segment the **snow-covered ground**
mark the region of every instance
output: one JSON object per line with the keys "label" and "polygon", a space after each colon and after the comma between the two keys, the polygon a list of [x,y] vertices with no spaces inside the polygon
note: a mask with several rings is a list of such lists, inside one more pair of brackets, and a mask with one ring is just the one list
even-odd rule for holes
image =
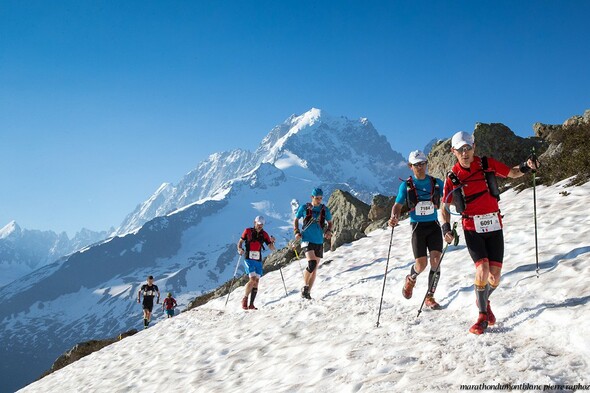
{"label": "snow-covered ground", "polygon": [[512,387],[514,391],[543,390],[547,384],[561,392],[558,385],[590,385],[590,327],[590,294],[587,283],[590,276],[590,228],[588,224],[590,184],[565,189],[562,182],[554,187],[537,187],[540,276],[536,277],[533,221],[532,189],[519,194],[509,191],[502,195],[501,207],[504,214],[506,248],[502,284],[490,299],[498,322],[482,336],[471,335],[468,330],[477,317],[473,287],[474,268],[461,237],[459,247],[450,246],[442,263],[442,274],[436,295],[443,308],[439,311],[426,310],[417,318],[417,311],[426,290],[427,272],[420,276],[412,299],[406,301],[401,294],[403,280],[413,262],[409,222],[404,220],[394,231],[380,328],[375,326],[391,234],[391,230],[377,230],[368,237],[325,254],[325,260],[331,263],[320,266],[311,301],[302,300],[298,292],[302,282],[301,263],[295,262],[283,269],[289,296],[285,294],[279,271],[263,276],[257,300],[258,311],[242,311],[239,304],[244,288],[235,289],[225,310],[223,297],[169,320],[162,320],[148,329],[91,355],[24,388],[23,392],[119,392],[142,391],[187,392],[346,392],[458,391],[462,384]]}

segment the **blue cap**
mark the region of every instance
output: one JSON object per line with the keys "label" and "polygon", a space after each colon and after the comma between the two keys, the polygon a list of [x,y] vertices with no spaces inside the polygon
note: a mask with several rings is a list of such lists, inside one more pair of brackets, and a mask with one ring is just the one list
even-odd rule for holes
{"label": "blue cap", "polygon": [[314,196],[323,196],[323,192],[321,188],[314,188],[311,195]]}

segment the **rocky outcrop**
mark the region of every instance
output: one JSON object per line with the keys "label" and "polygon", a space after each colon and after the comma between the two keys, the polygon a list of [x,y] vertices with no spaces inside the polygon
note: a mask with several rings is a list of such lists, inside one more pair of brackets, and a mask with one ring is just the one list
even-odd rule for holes
{"label": "rocky outcrop", "polygon": [[441,141],[434,145],[428,155],[428,173],[433,176],[443,179],[448,171],[450,170],[456,161],[456,159],[451,152],[451,138]]}
{"label": "rocky outcrop", "polygon": [[377,229],[385,227],[391,215],[391,211],[393,206],[395,202],[395,197],[389,197],[382,195],[377,195],[373,197],[373,198],[369,213],[368,218],[371,222],[364,231],[366,235],[367,234]]}
{"label": "rocky outcrop", "polygon": [[539,156],[542,166],[540,172],[541,182],[545,184],[551,184],[567,178],[573,177],[571,184],[582,184],[590,179],[590,144],[590,110],[586,110],[583,115],[576,115],[569,118],[560,125],[551,125],[536,123],[533,127],[536,135],[544,139],[549,145],[545,152]]}
{"label": "rocky outcrop", "polygon": [[[547,148],[547,144],[542,138],[538,137],[523,138],[516,135],[506,125],[499,123],[493,123],[489,124],[481,123],[477,123],[473,133],[475,141],[477,155],[492,157],[510,166],[516,165],[524,160],[530,153],[533,146],[537,152],[543,152]],[[451,140],[450,138],[434,146],[428,158],[429,164],[429,173],[433,176],[443,179],[454,164],[457,161],[451,152]]]}
{"label": "rocky outcrop", "polygon": [[580,129],[587,129],[590,124],[590,109],[585,111],[583,115],[576,115],[569,118],[560,125],[553,125],[540,123],[536,123],[532,126],[536,136],[550,143],[545,153],[541,158],[550,158],[562,153],[562,142],[565,136],[564,133],[573,133]]}
{"label": "rocky outcrop", "polygon": [[101,340],[92,340],[80,343],[74,346],[74,347],[57,358],[50,370],[46,371],[39,379],[40,379],[84,357],[107,346],[137,333],[137,329],[132,329],[112,338]]}
{"label": "rocky outcrop", "polygon": [[590,124],[590,109],[589,109],[585,111],[583,115],[577,115],[573,116],[568,119],[563,123],[563,127],[567,128],[579,125]]}
{"label": "rocky outcrop", "polygon": [[[327,204],[332,214],[333,220],[332,237],[329,250],[334,250],[343,244],[352,242],[366,236],[364,231],[370,223],[369,216],[370,206],[359,200],[347,192],[339,190],[335,190],[331,195]],[[327,248],[325,242],[325,250]]]}

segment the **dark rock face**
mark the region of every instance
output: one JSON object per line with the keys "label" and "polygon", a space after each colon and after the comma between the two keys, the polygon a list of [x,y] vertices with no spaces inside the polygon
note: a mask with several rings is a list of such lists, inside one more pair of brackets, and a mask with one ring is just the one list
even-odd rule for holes
{"label": "dark rock face", "polygon": [[[528,157],[531,152],[531,148],[534,146],[537,152],[543,152],[547,147],[547,143],[539,137],[524,138],[517,136],[506,126],[500,123],[493,123],[489,124],[477,123],[473,133],[475,142],[477,156],[485,156],[492,157],[504,163],[509,166],[513,166],[518,164]],[[449,138],[433,147],[428,159],[429,163],[429,174],[439,178],[444,179],[447,173],[452,167],[456,163],[456,159],[451,151],[451,139]]]}
{"label": "dark rock face", "polygon": [[[352,242],[366,236],[364,231],[370,223],[368,216],[369,215],[370,207],[347,192],[339,190],[335,190],[331,195],[327,204],[332,214],[333,218],[332,238],[329,249],[334,250],[343,244]],[[325,242],[325,249],[328,249],[327,245]]]}
{"label": "dark rock face", "polygon": [[389,197],[382,195],[377,195],[373,197],[373,198],[369,213],[367,218],[372,222],[364,229],[365,235],[377,229],[385,227],[391,215],[392,208],[395,202],[395,197]]}
{"label": "dark rock face", "polygon": [[549,145],[545,152],[539,156],[541,167],[539,172],[541,183],[546,184],[551,184],[567,178],[574,177],[570,183],[572,185],[585,183],[590,177],[590,142],[590,110],[586,110],[583,115],[572,116],[560,125],[551,125],[536,123],[533,127],[537,136],[544,138]]}
{"label": "dark rock face", "polygon": [[433,176],[444,180],[445,175],[452,167],[457,160],[451,152],[451,138],[440,142],[432,147],[431,151],[428,156],[428,164],[427,173]]}
{"label": "dark rock face", "polygon": [[135,328],[128,331],[123,333],[122,333],[116,337],[102,340],[92,340],[79,343],[56,359],[50,370],[46,371],[39,379],[44,377],[90,354],[118,341],[135,334],[138,332]]}
{"label": "dark rock face", "polygon": [[[590,127],[590,109],[587,109],[582,116],[576,115],[569,118],[560,125],[552,125],[540,123],[535,123],[533,127],[536,136],[546,141],[549,145],[545,153],[541,158],[549,158],[561,154],[563,149],[562,142],[569,135],[564,135],[570,133],[575,133]],[[590,137],[590,135],[586,135],[586,137]]]}
{"label": "dark rock face", "polygon": [[370,208],[368,216],[368,220],[375,221],[384,219],[388,219],[391,215],[391,211],[395,201],[395,198],[382,195],[374,195]]}

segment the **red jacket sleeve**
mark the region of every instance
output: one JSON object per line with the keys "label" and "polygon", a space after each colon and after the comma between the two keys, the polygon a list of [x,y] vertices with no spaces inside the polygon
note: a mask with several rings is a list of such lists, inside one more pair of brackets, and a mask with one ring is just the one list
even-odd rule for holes
{"label": "red jacket sleeve", "polygon": [[243,233],[241,237],[242,240],[247,240],[248,236],[248,232],[250,229],[251,228],[246,228]]}
{"label": "red jacket sleeve", "polygon": [[263,234],[264,240],[267,245],[272,243],[272,239],[271,241],[270,237],[266,231],[264,231]]}
{"label": "red jacket sleeve", "polygon": [[504,164],[492,158],[488,158],[488,166],[494,170],[498,176],[505,178],[507,177],[510,172],[511,168]]}

